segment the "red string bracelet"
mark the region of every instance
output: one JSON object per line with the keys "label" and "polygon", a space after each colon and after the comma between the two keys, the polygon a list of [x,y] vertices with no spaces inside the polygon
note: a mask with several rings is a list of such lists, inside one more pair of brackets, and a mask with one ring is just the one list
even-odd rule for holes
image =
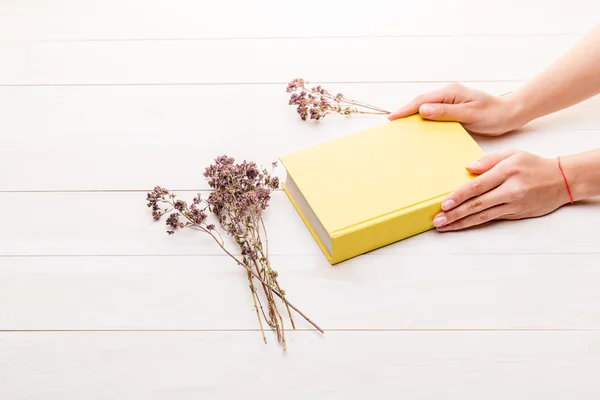
{"label": "red string bracelet", "polygon": [[571,205],[573,202],[573,198],[570,190],[569,185],[563,170],[561,164],[560,159],[560,155],[558,158],[558,166],[559,168],[565,184],[566,188],[570,201]]}

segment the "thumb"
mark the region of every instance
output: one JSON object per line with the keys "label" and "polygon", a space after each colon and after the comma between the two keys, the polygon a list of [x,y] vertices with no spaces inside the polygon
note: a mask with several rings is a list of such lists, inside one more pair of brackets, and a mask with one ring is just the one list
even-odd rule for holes
{"label": "thumb", "polygon": [[479,160],[474,162],[470,164],[466,167],[468,171],[477,174],[481,174],[488,171],[497,165],[497,164],[511,156],[516,152],[511,150],[509,151],[492,154],[485,156]]}
{"label": "thumb", "polygon": [[426,119],[440,121],[453,121],[463,123],[471,123],[473,120],[473,113],[469,104],[467,103],[452,104],[438,103],[432,104],[424,104],[419,107],[419,114]]}
{"label": "thumb", "polygon": [[409,103],[395,111],[391,113],[388,117],[389,120],[393,120],[415,114],[419,111],[420,106],[426,103],[436,103],[443,102],[445,98],[448,94],[445,89],[442,89],[423,94],[418,96]]}

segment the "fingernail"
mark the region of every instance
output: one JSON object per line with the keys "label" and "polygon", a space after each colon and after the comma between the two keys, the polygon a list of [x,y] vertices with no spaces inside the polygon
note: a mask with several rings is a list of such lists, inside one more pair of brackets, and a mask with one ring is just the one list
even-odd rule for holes
{"label": "fingernail", "polygon": [[435,227],[438,227],[445,224],[447,222],[447,218],[444,216],[439,216],[435,218],[434,217],[433,223]]}
{"label": "fingernail", "polygon": [[467,166],[468,169],[476,169],[480,168],[481,163],[478,161],[472,163]]}
{"label": "fingernail", "polygon": [[444,201],[443,201],[441,205],[442,210],[446,211],[450,209],[454,206],[455,203],[453,199],[449,199]]}
{"label": "fingernail", "polygon": [[427,116],[430,116],[434,114],[434,107],[433,107],[429,105],[422,105],[420,108],[420,113]]}

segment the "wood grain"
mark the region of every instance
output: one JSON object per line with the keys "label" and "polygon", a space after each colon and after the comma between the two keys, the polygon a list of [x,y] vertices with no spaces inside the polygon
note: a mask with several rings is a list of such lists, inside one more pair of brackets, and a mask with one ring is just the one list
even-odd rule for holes
{"label": "wood grain", "polygon": [[581,39],[581,34],[565,35],[552,36],[513,36],[433,37],[293,39],[245,40],[145,41],[32,42],[0,43],[0,52],[4,60],[0,65],[0,85],[185,84],[248,83],[285,83],[296,77],[325,82],[496,81],[526,80],[559,57]]}
{"label": "wood grain", "polygon": [[596,372],[599,367],[600,335],[595,332],[331,332],[322,337],[314,333],[302,332],[288,334],[288,352],[284,355],[275,343],[263,344],[257,332],[118,333],[0,333],[0,374],[3,378],[0,393],[3,398],[38,400],[51,398],[100,400],[130,398],[159,399],[238,398],[261,399],[272,389],[289,399],[324,398],[349,400],[376,396],[383,399],[487,399],[494,400],[536,398],[555,400],[570,398],[593,400],[600,395]]}
{"label": "wood grain", "polygon": [[256,0],[251,2],[231,1],[212,2],[189,0],[179,0],[175,3],[167,0],[105,0],[101,2],[82,2],[75,0],[63,0],[47,3],[29,0],[15,2],[3,1],[0,5],[0,40],[127,40],[252,37],[280,37],[416,35],[464,35],[483,34],[492,35],[581,33],[597,22],[597,16],[600,12],[598,3],[586,0],[563,1],[559,0],[506,0],[489,5],[475,0],[432,0],[425,4],[417,2],[399,2],[392,0],[375,0],[362,4],[356,4],[341,0],[318,1],[308,0],[292,5],[276,0]]}
{"label": "wood grain", "polygon": [[[240,159],[249,159],[266,166],[285,154],[388,122],[384,116],[349,116],[331,115],[320,121],[302,121],[288,101],[284,85],[216,86],[37,87],[0,87],[0,131],[5,132],[0,150],[0,181],[0,191],[71,190],[149,190],[157,184],[180,190],[210,189],[200,172],[219,155],[228,154]],[[596,97],[571,108],[533,122],[521,132],[493,139],[474,137],[488,153],[515,148],[551,157],[600,147],[600,117],[596,111],[600,105],[600,97]],[[394,110],[420,94],[442,87],[448,83],[407,83],[403,84],[332,84],[327,86],[334,93],[341,92],[351,97]],[[500,94],[518,88],[519,82],[496,83],[478,82],[468,86],[494,94]],[[282,167],[275,171],[281,178],[285,175]]]}
{"label": "wood grain", "polygon": [[[272,256],[272,265],[279,273],[279,280],[290,301],[327,331],[332,330],[478,330],[600,329],[596,304],[600,303],[600,255],[423,255],[363,256],[332,268],[322,256]],[[34,257],[0,258],[0,330],[259,330],[259,325],[252,304],[245,272],[226,256],[201,257]],[[293,314],[298,329],[313,329],[300,315]],[[288,319],[285,329],[292,330]]]}

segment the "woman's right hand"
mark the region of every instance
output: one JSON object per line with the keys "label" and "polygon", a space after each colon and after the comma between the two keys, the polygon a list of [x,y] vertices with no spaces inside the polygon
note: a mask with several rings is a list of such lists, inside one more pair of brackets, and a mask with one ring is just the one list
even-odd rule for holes
{"label": "woman's right hand", "polygon": [[420,95],[406,105],[390,114],[387,119],[392,120],[418,113],[425,119],[441,121],[455,121],[461,123],[468,132],[486,136],[498,136],[522,126],[526,122],[518,120],[519,110],[517,104],[511,100],[510,94],[505,96],[494,96],[481,91],[466,87],[460,84],[455,83],[435,91]]}

